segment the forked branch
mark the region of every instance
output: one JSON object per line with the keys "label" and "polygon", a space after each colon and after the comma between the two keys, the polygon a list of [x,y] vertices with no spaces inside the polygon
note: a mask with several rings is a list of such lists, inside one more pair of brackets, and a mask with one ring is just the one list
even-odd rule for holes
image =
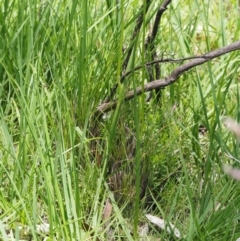
{"label": "forked branch", "polygon": [[[196,58],[176,68],[168,77],[150,82],[146,84],[142,87],[142,86],[137,87],[136,90],[132,90],[126,93],[124,100],[125,102],[131,100],[136,94],[136,96],[140,95],[145,92],[147,92],[158,89],[162,87],[165,87],[172,84],[185,72],[197,66],[205,63],[211,60],[220,56],[240,49],[240,40],[229,45],[210,52],[205,54],[198,58]],[[115,101],[109,102],[101,104],[97,107],[97,109],[95,113],[96,116],[100,116],[116,108],[117,104],[117,100]]]}

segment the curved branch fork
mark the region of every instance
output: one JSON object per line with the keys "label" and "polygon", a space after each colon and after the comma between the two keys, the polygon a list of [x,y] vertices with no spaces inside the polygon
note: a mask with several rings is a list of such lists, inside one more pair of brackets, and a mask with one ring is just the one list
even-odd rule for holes
{"label": "curved branch fork", "polygon": [[[136,90],[132,90],[126,93],[125,98],[124,96],[124,101],[128,101],[132,99],[135,95],[140,95],[140,94],[164,87],[165,87],[172,84],[185,72],[191,69],[192,68],[202,64],[220,56],[226,54],[230,52],[235,51],[240,49],[240,41],[238,41],[226,46],[218,49],[197,57],[194,59],[176,68],[168,77],[150,82],[146,84],[142,87],[142,86],[137,87]],[[94,114],[98,116],[108,112],[111,110],[115,109],[117,105],[117,100],[115,101],[109,102],[101,104],[97,107],[96,113]]]}

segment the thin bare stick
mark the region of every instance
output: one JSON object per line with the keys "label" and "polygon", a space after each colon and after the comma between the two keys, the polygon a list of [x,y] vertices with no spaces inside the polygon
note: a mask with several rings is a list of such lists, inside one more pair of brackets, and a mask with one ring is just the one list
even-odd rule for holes
{"label": "thin bare stick", "polygon": [[[136,25],[131,38],[131,42],[133,42],[133,41],[136,37],[140,31],[143,21],[144,11],[144,5],[142,5],[141,10],[141,12],[137,20]],[[133,47],[132,45],[129,49],[126,57],[123,64],[123,71],[125,70],[128,64],[133,48]],[[146,9],[145,11],[147,12],[151,3],[152,0],[147,0],[146,3]]]}
{"label": "thin bare stick", "polygon": [[176,59],[172,58],[159,59],[153,60],[155,61],[148,62],[143,65],[136,66],[132,71],[129,71],[122,75],[121,80],[122,83],[124,79],[131,74],[138,70],[143,68],[144,66],[147,67],[153,65],[157,63],[175,63],[184,61],[189,60],[202,58],[205,55],[200,55],[198,56],[194,56],[183,58]]}
{"label": "thin bare stick", "polygon": [[161,18],[163,14],[167,9],[167,7],[171,2],[173,0],[165,0],[158,10],[157,14],[156,15],[154,23],[152,32],[151,33],[148,37],[147,40],[146,45],[151,45],[156,37],[157,33],[159,29],[159,25],[161,20]]}
{"label": "thin bare stick", "polygon": [[[157,58],[156,44],[155,46],[154,41],[160,29],[160,24],[163,13],[167,10],[167,6],[171,3],[171,0],[165,0],[159,8],[156,15],[154,22],[153,28],[150,34],[148,35],[147,40],[145,44],[145,49],[150,52],[150,55],[153,61],[154,60]],[[155,68],[155,78],[159,79],[161,76],[161,67],[158,61],[154,66]],[[149,82],[151,82],[154,80],[153,69],[151,68],[147,68],[148,73],[149,77]],[[155,89],[156,93],[156,100],[159,101],[161,97],[161,88],[157,89]],[[152,98],[152,94],[151,93],[146,101],[148,102]]]}
{"label": "thin bare stick", "polygon": [[[133,43],[139,33],[143,22],[144,10],[144,5],[142,5],[140,14],[136,21],[136,25],[133,32],[131,37],[131,41],[129,42]],[[126,70],[129,60],[131,56],[134,45],[132,44],[127,51],[127,55],[124,61],[123,60],[122,69],[123,74]],[[115,94],[118,87],[118,83],[114,85],[110,91],[110,95],[106,98],[104,102],[107,102],[111,100]],[[145,11],[147,12],[152,1],[153,0],[147,0],[146,5],[146,9]],[[121,84],[123,80],[125,80],[121,78],[120,80]]]}

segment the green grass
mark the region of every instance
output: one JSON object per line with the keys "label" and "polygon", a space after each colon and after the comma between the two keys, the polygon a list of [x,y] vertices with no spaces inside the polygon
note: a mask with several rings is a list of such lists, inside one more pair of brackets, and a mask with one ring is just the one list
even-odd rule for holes
{"label": "green grass", "polygon": [[[183,240],[236,240],[240,235],[238,221],[240,217],[239,185],[221,171],[222,163],[228,162],[235,166],[240,165],[228,155],[239,158],[239,142],[221,125],[220,116],[227,115],[239,121],[240,100],[238,83],[239,79],[239,51],[233,52],[187,72],[175,83],[162,91],[161,105],[153,98],[149,103],[145,102],[146,95],[136,96],[126,104],[122,99],[128,90],[144,85],[149,77],[147,69],[143,67],[129,76],[120,84],[124,60],[130,47],[132,51],[126,70],[131,70],[135,67],[151,61],[151,53],[146,48],[145,42],[161,1],[153,2],[148,6],[148,1],[120,1],[119,6],[113,1],[62,1],[58,0],[48,1],[24,0],[20,2],[5,0],[1,1],[0,19],[0,178],[0,240],[41,240],[46,237],[50,240],[106,240],[109,232],[104,223],[102,215],[107,197],[111,201],[113,208],[110,221],[114,240],[139,240],[138,228],[147,222],[146,214],[155,215],[174,224],[180,230]],[[159,58],[179,58],[202,54],[229,44],[239,39],[240,31],[239,12],[235,1],[184,1],[173,1],[163,15],[157,36],[154,42]],[[113,86],[118,83],[120,85],[116,92],[117,108],[107,113],[105,120],[95,118],[94,113],[98,105],[108,97]],[[174,236],[149,223],[150,229],[144,240],[176,240]],[[169,75],[180,63],[161,63],[161,78]],[[143,3],[143,24],[133,41],[132,34]],[[37,228],[42,222],[50,225],[49,231],[45,233]],[[199,125],[206,127],[207,133],[203,136],[199,135]],[[135,155],[130,144],[130,138],[136,140]],[[95,137],[90,133],[94,124],[98,128]],[[108,184],[109,179],[115,177],[114,189]],[[96,143],[97,157],[92,148],[92,143]],[[121,166],[114,169],[113,165],[122,162]]]}

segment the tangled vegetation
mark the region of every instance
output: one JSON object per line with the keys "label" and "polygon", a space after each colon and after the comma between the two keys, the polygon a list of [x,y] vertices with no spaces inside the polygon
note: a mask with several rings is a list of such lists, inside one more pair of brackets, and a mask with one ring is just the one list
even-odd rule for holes
{"label": "tangled vegetation", "polygon": [[[2,0],[0,10],[0,124],[0,181],[0,240],[178,240],[237,240],[240,236],[238,221],[240,217],[239,184],[222,172],[222,163],[228,163],[238,167],[239,143],[231,133],[227,132],[221,122],[221,116],[230,116],[239,121],[240,100],[239,91],[240,34],[239,7],[235,1],[143,0],[96,1],[26,0],[20,1]],[[162,218],[168,228],[159,229],[147,219],[151,215]],[[178,229],[182,236],[174,236],[174,226]],[[140,230],[148,226],[144,234]]]}

